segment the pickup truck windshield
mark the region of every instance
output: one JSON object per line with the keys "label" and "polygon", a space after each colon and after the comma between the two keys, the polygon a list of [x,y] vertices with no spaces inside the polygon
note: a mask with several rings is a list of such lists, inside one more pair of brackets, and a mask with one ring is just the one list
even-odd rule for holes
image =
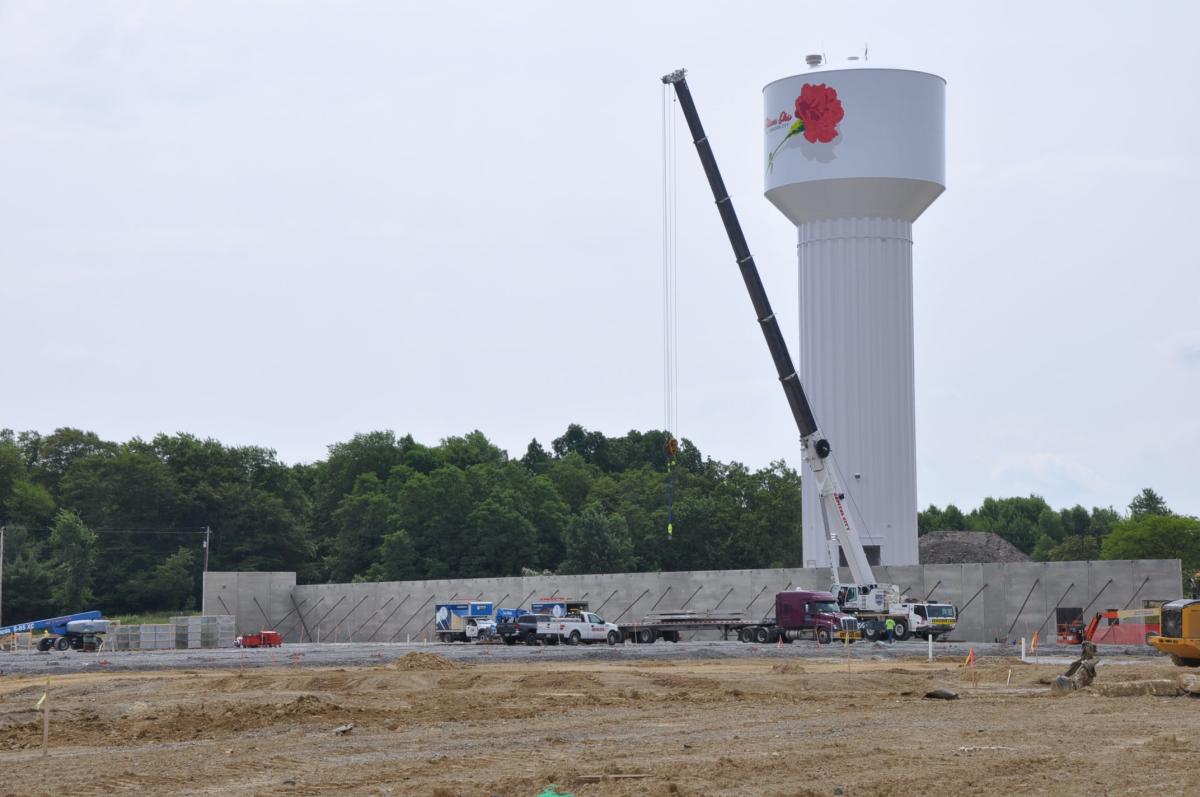
{"label": "pickup truck windshield", "polygon": [[927,609],[930,618],[955,618],[955,610],[953,606],[947,605],[928,605]]}
{"label": "pickup truck windshield", "polygon": [[807,604],[809,613],[836,613],[841,611],[836,602],[831,601],[824,602],[810,602]]}

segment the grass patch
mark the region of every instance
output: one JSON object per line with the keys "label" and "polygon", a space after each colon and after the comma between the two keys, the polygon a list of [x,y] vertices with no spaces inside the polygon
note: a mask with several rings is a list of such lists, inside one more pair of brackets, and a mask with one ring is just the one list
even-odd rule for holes
{"label": "grass patch", "polygon": [[115,615],[106,618],[124,625],[159,624],[169,624],[172,617],[189,616],[198,616],[199,612],[170,611],[166,612],[154,612],[148,613]]}

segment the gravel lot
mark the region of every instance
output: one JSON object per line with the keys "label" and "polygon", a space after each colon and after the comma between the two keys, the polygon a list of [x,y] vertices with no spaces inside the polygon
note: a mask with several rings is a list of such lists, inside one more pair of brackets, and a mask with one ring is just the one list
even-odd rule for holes
{"label": "gravel lot", "polygon": [[[110,671],[186,670],[304,666],[334,667],[380,664],[414,651],[435,652],[448,660],[469,663],[532,661],[544,662],[697,661],[774,658],[787,659],[827,658],[832,654],[849,656],[852,660],[883,661],[927,656],[927,642],[911,640],[903,643],[858,643],[848,646],[818,646],[810,641],[777,646],[723,641],[639,644],[528,647],[523,645],[442,643],[388,644],[315,643],[291,644],[275,649],[220,649],[131,652],[102,651],[97,653],[59,652],[0,652],[0,674],[22,675]],[[947,642],[933,645],[935,660],[963,659],[973,647],[977,657],[1020,657],[1019,645]],[[1159,656],[1149,648],[1105,648],[1100,655],[1115,664],[1122,660],[1143,661]],[[1044,663],[1066,662],[1077,656],[1078,647],[1051,645],[1039,649],[1039,660]]]}

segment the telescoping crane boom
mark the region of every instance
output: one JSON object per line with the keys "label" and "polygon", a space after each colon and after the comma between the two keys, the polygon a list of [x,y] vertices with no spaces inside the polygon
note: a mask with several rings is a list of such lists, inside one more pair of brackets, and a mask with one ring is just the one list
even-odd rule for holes
{"label": "telescoping crane boom", "polygon": [[[783,389],[799,431],[804,459],[817,483],[830,560],[834,594],[845,588],[843,602],[847,607],[865,610],[885,610],[889,603],[900,601],[899,591],[893,586],[877,584],[856,526],[845,504],[845,496],[831,458],[832,447],[819,428],[769,301],[734,208],[723,181],[712,150],[701,123],[686,80],[686,70],[681,69],[662,77],[663,83],[673,86],[704,170]],[[838,546],[844,551],[854,585],[840,584]]]}

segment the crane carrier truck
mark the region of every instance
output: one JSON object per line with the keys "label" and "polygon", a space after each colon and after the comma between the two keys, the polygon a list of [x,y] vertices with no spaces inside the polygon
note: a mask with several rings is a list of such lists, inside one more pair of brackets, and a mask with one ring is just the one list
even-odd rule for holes
{"label": "crane carrier truck", "polygon": [[[832,446],[820,430],[777,321],[700,119],[686,79],[686,70],[681,69],[662,77],[663,83],[673,87],[698,154],[782,386],[800,434],[803,459],[817,483],[821,513],[830,560],[833,593],[842,610],[858,617],[868,640],[878,637],[887,618],[894,620],[896,637],[906,639],[913,634],[936,639],[953,631],[957,610],[950,604],[908,600],[895,585],[877,583],[832,460]],[[838,547],[844,552],[853,583],[840,582]]]}

